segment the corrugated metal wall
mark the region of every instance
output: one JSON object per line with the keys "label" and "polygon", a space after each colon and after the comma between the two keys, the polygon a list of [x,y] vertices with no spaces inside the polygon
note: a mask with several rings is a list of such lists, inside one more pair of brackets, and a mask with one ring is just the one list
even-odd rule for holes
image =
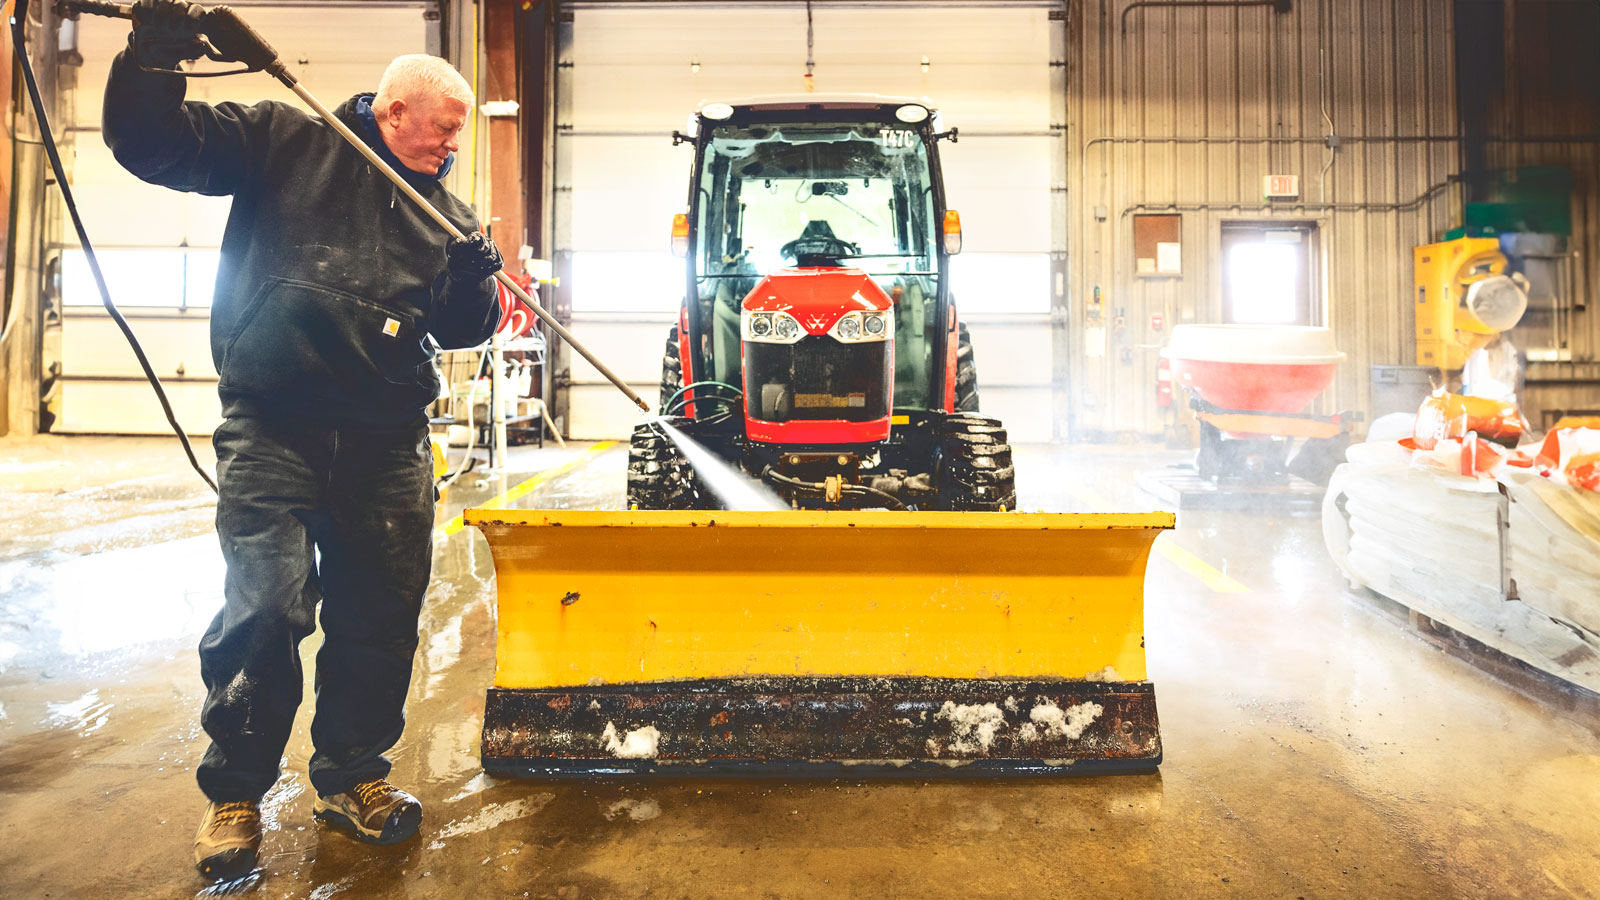
{"label": "corrugated metal wall", "polygon": [[[1537,428],[1544,410],[1600,408],[1600,141],[1600,3],[1559,0],[1504,2],[1499,20],[1500,33],[1488,35],[1503,46],[1504,69],[1495,90],[1481,100],[1487,107],[1485,163],[1491,170],[1540,166],[1566,167],[1573,179],[1572,234],[1568,242],[1574,297],[1580,308],[1572,314],[1568,329],[1571,364],[1530,364],[1523,405]],[[1578,138],[1573,141],[1556,140],[1564,136]]]}
{"label": "corrugated metal wall", "polygon": [[[1070,231],[1076,301],[1072,309],[1076,432],[1090,438],[1107,433],[1158,432],[1177,414],[1154,405],[1157,350],[1174,322],[1220,322],[1219,238],[1223,221],[1283,220],[1318,224],[1325,319],[1350,357],[1322,404],[1329,409],[1365,407],[1369,365],[1411,363],[1411,249],[1450,225],[1458,188],[1448,182],[1458,166],[1455,133],[1451,0],[1297,0],[1286,13],[1270,5],[1190,7],[1131,6],[1126,0],[1079,0],[1070,12],[1069,195],[1075,197]],[[1131,216],[1142,211],[1182,213],[1183,272],[1179,277],[1154,277],[1134,272]],[[1299,201],[1262,201],[1263,175],[1300,175]],[[1104,331],[1097,330],[1088,310],[1096,287],[1102,290]],[[1163,331],[1150,327],[1153,313],[1164,317]],[[1325,145],[1328,134],[1339,135],[1337,150]]]}

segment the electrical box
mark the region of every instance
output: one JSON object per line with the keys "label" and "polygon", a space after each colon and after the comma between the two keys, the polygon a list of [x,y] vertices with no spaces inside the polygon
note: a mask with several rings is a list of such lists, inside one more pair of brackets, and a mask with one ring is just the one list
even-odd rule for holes
{"label": "electrical box", "polygon": [[1481,255],[1500,252],[1498,238],[1464,237],[1414,248],[1416,364],[1450,370],[1460,369],[1465,365],[1466,348],[1456,337],[1456,315],[1463,291],[1457,280],[1466,262]]}

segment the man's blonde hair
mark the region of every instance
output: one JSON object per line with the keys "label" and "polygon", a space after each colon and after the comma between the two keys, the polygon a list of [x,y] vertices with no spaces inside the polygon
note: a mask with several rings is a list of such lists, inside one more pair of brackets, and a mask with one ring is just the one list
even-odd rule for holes
{"label": "man's blonde hair", "polygon": [[444,97],[454,98],[466,103],[469,108],[474,105],[474,92],[464,77],[447,61],[439,57],[423,54],[410,54],[397,57],[389,64],[380,81],[372,106],[379,116],[386,115],[389,104],[396,98],[412,105],[419,105]]}

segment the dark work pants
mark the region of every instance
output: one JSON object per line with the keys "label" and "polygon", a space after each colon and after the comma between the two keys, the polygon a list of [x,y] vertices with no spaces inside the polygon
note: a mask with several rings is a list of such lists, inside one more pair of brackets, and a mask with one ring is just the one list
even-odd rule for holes
{"label": "dark work pants", "polygon": [[216,524],[226,565],[225,604],[200,642],[201,670],[207,693],[200,721],[213,742],[196,771],[201,790],[213,801],[257,800],[274,784],[302,692],[303,676],[297,645],[314,630],[319,600],[324,641],[316,657],[311,782],[319,794],[332,795],[388,774],[390,763],[383,755],[401,736],[422,598],[429,583],[435,494],[426,425],[389,430],[351,429],[244,417],[227,419],[215,432],[219,493]]}

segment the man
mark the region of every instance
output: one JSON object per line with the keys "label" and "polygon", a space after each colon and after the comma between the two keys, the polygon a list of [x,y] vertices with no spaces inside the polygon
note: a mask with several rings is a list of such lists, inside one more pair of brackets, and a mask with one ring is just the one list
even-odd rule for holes
{"label": "man", "polygon": [[209,801],[195,844],[196,867],[207,877],[234,877],[254,868],[262,836],[258,802],[275,781],[303,686],[297,645],[314,630],[318,602],[325,641],[317,656],[310,770],[317,817],[372,843],[390,844],[415,834],[423,813],[416,799],[386,782],[391,763],[383,755],[400,737],[422,599],[430,577],[434,490],[424,408],[439,394],[430,339],[443,349],[475,346],[488,338],[500,320],[493,275],[503,264],[470,210],[441,186],[474,100],[470,87],[446,61],[426,56],[401,56],[388,67],[375,93],[350,98],[335,113],[471,239],[454,242],[326,123],[286,103],[185,103],[183,77],[147,71],[198,57],[199,10],[174,0],[139,0],[129,49],[113,63],[105,98],[103,134],[119,162],[143,180],[180,190],[234,197],[222,245],[210,328],[225,422],[215,432],[219,494],[216,523],[227,568],[225,604],[200,643],[202,677],[208,690],[201,721],[212,742],[196,774]]}

